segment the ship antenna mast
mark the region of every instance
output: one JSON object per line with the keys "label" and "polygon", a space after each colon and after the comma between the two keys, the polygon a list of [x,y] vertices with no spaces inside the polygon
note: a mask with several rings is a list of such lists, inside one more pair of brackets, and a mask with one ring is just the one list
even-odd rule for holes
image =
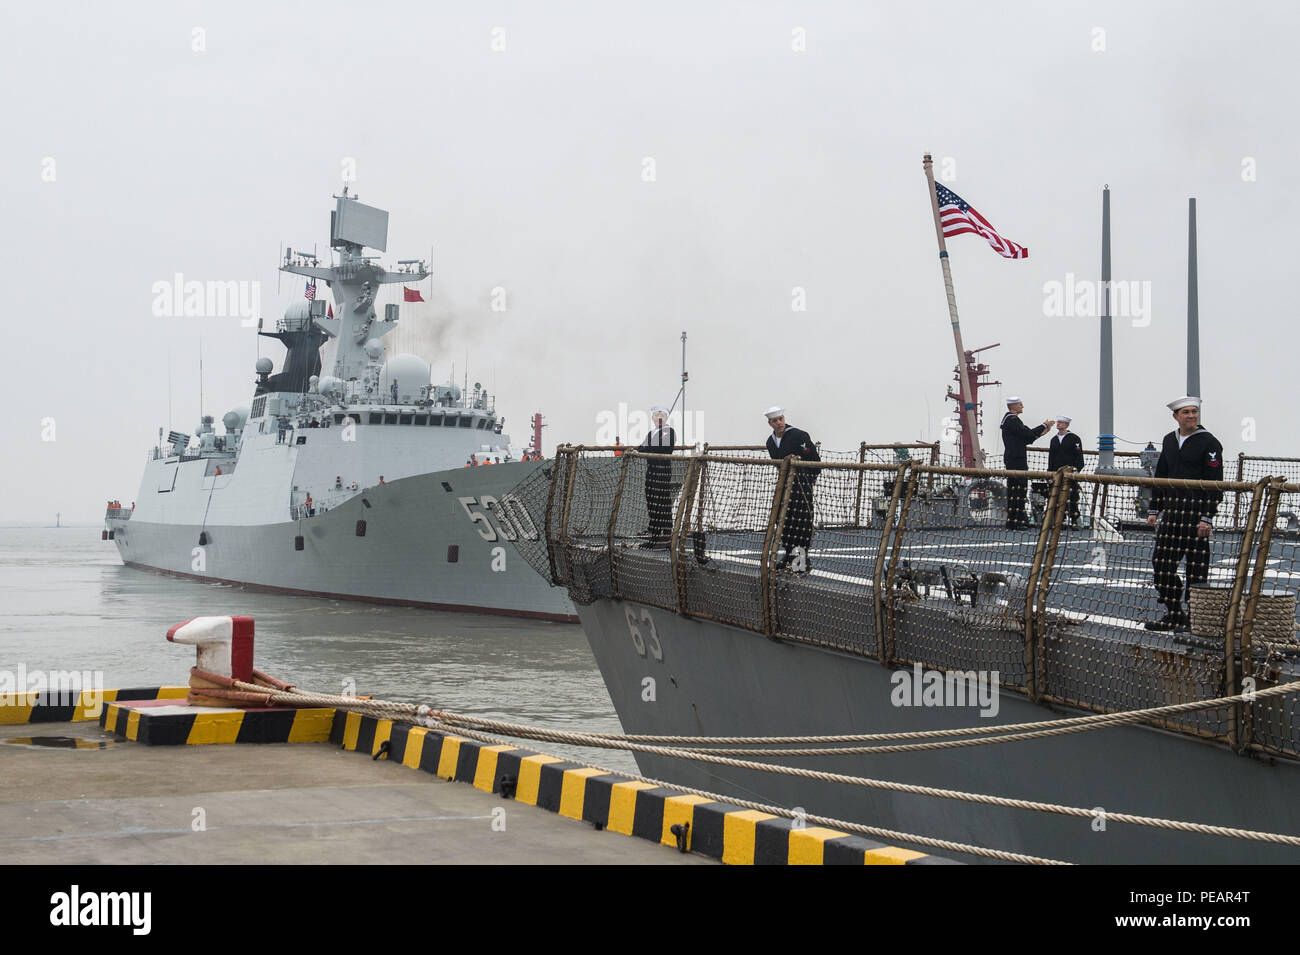
{"label": "ship antenna mast", "polygon": [[686,344],[687,334],[684,329],[681,334],[682,350],[682,362],[681,385],[672,405],[669,410],[669,416],[675,410],[680,400],[682,408],[681,416],[683,436],[685,435],[686,423],[686,409],[685,392],[688,379],[688,373],[686,369]]}

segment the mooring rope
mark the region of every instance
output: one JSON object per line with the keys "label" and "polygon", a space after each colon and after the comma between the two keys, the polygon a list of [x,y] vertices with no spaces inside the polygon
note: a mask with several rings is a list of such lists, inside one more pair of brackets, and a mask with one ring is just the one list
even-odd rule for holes
{"label": "mooring rope", "polygon": [[[1042,738],[1136,723],[1172,715],[1262,699],[1300,690],[1300,681],[1232,696],[1122,712],[1026,723],[898,733],[767,737],[697,737],[594,733],[586,735],[589,739],[637,743],[672,744],[685,748],[704,748],[715,755],[816,756],[882,754],[953,748]],[[533,727],[488,718],[468,717],[418,705],[356,700],[324,694],[300,694],[302,701],[341,706],[381,718],[400,719],[433,713],[450,724],[520,736]],[[977,736],[985,738],[882,746],[772,749],[768,748],[721,749],[718,744],[760,744],[765,747],[799,743],[842,743]],[[265,694],[266,687],[255,687]]]}
{"label": "mooring rope", "polygon": [[[673,743],[689,749],[709,747],[706,751],[717,755],[810,756],[859,755],[923,751],[1027,740],[1076,733],[1145,721],[1164,716],[1221,706],[1241,701],[1251,701],[1300,690],[1300,681],[1235,696],[1115,713],[1020,724],[887,734],[861,734],[834,736],[784,737],[693,737],[604,734],[588,734],[594,738],[649,743]],[[810,742],[839,742],[967,736],[1002,733],[1007,735],[909,744],[874,746],[842,746],[815,748],[712,748],[718,743],[760,743],[770,745]],[[457,725],[480,726],[509,734],[518,724],[471,717],[455,717]]]}
{"label": "mooring rope", "polygon": [[[824,827],[955,852],[990,858],[1002,861],[1034,865],[1074,865],[1069,862],[952,841],[832,818],[796,812],[786,808],[715,793],[675,783],[639,776],[640,781],[747,809],[751,809]],[[508,745],[505,740],[486,733],[446,726],[445,731],[454,736],[461,736],[493,745]],[[597,767],[592,767],[608,775],[626,776],[628,774]]]}
{"label": "mooring rope", "polygon": [[[781,766],[715,755],[704,751],[664,747],[610,740],[595,741],[589,735],[567,731],[539,730],[534,728],[528,735],[516,734],[526,738],[577,745],[592,745],[757,771],[917,795],[931,796],[1006,808],[1023,809],[1086,818],[1091,818],[1180,831],[1245,839],[1300,847],[1300,836],[1296,836],[1122,813],[910,784],[795,767]],[[420,718],[456,734],[464,728],[451,726],[431,716]]]}
{"label": "mooring rope", "polygon": [[[266,687],[234,681],[235,688],[262,691],[276,704],[321,705],[350,709],[385,719],[406,721],[466,735],[476,727],[493,729],[508,736],[583,746],[639,752],[742,769],[897,792],[1085,818],[1099,818],[1122,823],[1300,847],[1300,836],[1212,825],[967,792],[738,759],[708,751],[653,745],[600,735],[540,728],[481,718],[467,717],[422,705],[393,703],[300,692],[268,692]],[[1198,709],[1235,702],[1247,702],[1300,689],[1299,681],[1258,691],[1215,699],[1108,715],[1130,723],[1154,713]],[[1095,723],[1072,731],[1100,727]]]}

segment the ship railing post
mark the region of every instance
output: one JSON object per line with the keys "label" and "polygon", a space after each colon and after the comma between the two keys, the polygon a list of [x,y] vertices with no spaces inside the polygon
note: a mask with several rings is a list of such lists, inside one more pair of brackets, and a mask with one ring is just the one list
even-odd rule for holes
{"label": "ship railing post", "polygon": [[1047,507],[1040,529],[1026,588],[1025,607],[1025,650],[1026,684],[1028,694],[1035,703],[1040,701],[1039,675],[1041,635],[1046,628],[1046,599],[1067,508],[1066,504],[1075,481],[1073,468],[1066,466],[1054,472]]}
{"label": "ship railing post", "polygon": [[[865,472],[861,467],[858,471],[856,486],[854,526],[861,527],[861,505]],[[858,461],[860,465],[865,462],[867,443],[862,441],[859,448]]]}
{"label": "ship railing post", "polygon": [[764,634],[771,639],[776,639],[775,553],[779,543],[792,481],[790,476],[792,458],[788,456],[780,460],[764,543],[760,573],[760,592],[762,596],[762,621]]}
{"label": "ship railing post", "polygon": [[919,481],[920,472],[926,472],[932,480],[934,473],[924,466],[916,466],[914,476],[909,474],[901,480],[905,485],[905,491],[899,512],[898,522],[890,548],[888,568],[886,573],[883,598],[885,602],[885,625],[881,631],[880,663],[884,666],[892,666],[896,646],[895,635],[895,620],[897,599],[895,584],[903,536],[906,530],[907,520]]}
{"label": "ship railing post", "polygon": [[1098,509],[1099,507],[1099,487],[1097,483],[1092,483],[1092,491],[1088,505],[1088,522],[1086,526],[1090,528],[1095,528]]}
{"label": "ship railing post", "polygon": [[[1239,491],[1234,493],[1233,527],[1240,527],[1239,519],[1240,515],[1241,492]],[[1239,452],[1237,462],[1237,468],[1236,481],[1241,482],[1244,480],[1243,475],[1244,463],[1246,456],[1244,452]]]}
{"label": "ship railing post", "polygon": [[632,457],[631,453],[625,451],[621,457],[618,479],[607,528],[607,549],[609,564],[610,586],[610,598],[622,599],[618,581],[618,563],[617,556],[618,550],[615,546],[615,534],[628,470]]}
{"label": "ship railing post", "polygon": [[691,533],[691,542],[696,562],[702,562],[705,556],[706,541],[705,536],[705,522],[704,518],[707,496],[709,492],[709,459],[705,456],[700,456],[698,483],[698,490],[695,496],[694,518]]}
{"label": "ship railing post", "polygon": [[563,479],[565,458],[567,451],[567,444],[557,447],[553,461],[551,478],[544,518],[548,558],[551,575],[551,582],[558,585],[560,583],[557,570],[556,553],[558,538],[557,529],[552,521],[558,488]]}
{"label": "ship railing post", "polygon": [[930,464],[936,466],[939,464],[940,447],[940,442],[936,441],[931,443]]}
{"label": "ship railing post", "polygon": [[569,538],[569,525],[574,489],[584,446],[580,445],[569,448],[569,466],[567,470],[565,490],[561,515],[560,540],[564,562],[564,576],[563,583],[572,585],[572,550]]}
{"label": "ship railing post", "polygon": [[886,657],[885,627],[886,623],[885,610],[886,604],[885,597],[887,592],[885,580],[885,570],[887,550],[896,527],[895,523],[899,510],[899,503],[911,469],[915,462],[909,460],[899,464],[896,471],[889,508],[882,527],[876,560],[873,572],[872,583],[875,625],[877,630],[877,659],[883,663]]}
{"label": "ship railing post", "polygon": [[[1256,485],[1252,494],[1225,625],[1225,679],[1229,681],[1226,689],[1229,694],[1241,693],[1241,681],[1234,672],[1234,643],[1240,642],[1241,677],[1253,675],[1251,635],[1266,572],[1274,528],[1285,483],[1279,478],[1262,478]],[[1236,751],[1243,752],[1254,744],[1253,706],[1237,702],[1230,711],[1229,738]],[[1242,607],[1242,592],[1252,547],[1255,551],[1253,571],[1248,594]],[[1253,536],[1257,527],[1259,533],[1257,547]],[[1239,631],[1239,641],[1234,639],[1234,630]],[[1264,514],[1262,521],[1258,518],[1262,507]]]}
{"label": "ship railing post", "polygon": [[678,615],[688,616],[685,563],[683,556],[684,541],[687,536],[684,532],[689,526],[691,506],[699,477],[702,460],[697,456],[690,456],[680,502],[674,521],[670,554],[670,566],[674,582]]}

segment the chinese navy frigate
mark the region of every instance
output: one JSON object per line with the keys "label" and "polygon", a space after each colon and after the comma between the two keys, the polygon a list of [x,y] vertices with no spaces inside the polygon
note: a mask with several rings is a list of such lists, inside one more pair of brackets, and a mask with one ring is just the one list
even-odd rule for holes
{"label": "chinese navy frigate", "polygon": [[127,566],[277,592],[566,621],[577,619],[567,594],[542,580],[507,548],[510,541],[537,537],[538,529],[509,491],[534,469],[549,466],[536,447],[525,451],[513,445],[491,396],[480,385],[434,384],[427,363],[417,355],[388,354],[383,339],[397,327],[401,305],[387,304],[377,311],[376,294],[383,285],[418,282],[429,275],[425,260],[402,260],[392,272],[366,250],[387,250],[388,212],[362,203],[344,187],[332,211],[329,262],[289,249],[279,269],[329,287],[333,304],[312,294],[289,306],[273,330],[258,333],[281,342],[287,351],[279,373],[267,357],[258,358],[251,406],[232,409],[220,419],[225,433],[217,434],[213,416],[204,416],[194,435],[172,432],[150,451],[133,508],[109,506],[104,530]]}

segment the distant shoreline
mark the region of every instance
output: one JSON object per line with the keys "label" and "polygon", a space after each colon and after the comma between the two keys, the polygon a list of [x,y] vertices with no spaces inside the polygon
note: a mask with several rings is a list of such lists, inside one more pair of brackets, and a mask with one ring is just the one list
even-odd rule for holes
{"label": "distant shoreline", "polygon": [[0,529],[37,528],[60,529],[94,527],[100,526],[98,522],[81,521],[62,523],[58,526],[41,522],[0,521]]}

